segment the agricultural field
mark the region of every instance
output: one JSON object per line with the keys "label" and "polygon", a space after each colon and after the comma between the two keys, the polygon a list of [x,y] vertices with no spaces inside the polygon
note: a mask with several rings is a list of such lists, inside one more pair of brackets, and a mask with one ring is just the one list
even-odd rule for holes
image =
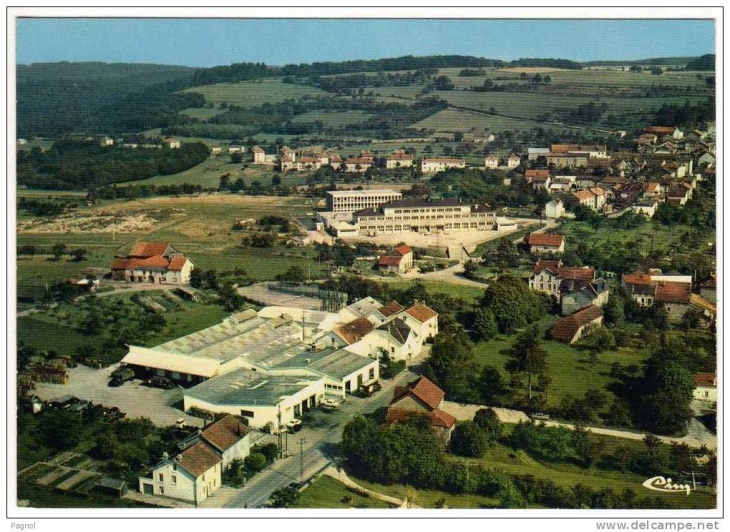
{"label": "agricultural field", "polygon": [[[111,226],[105,226],[96,219],[98,233],[85,230],[62,232],[50,224],[45,232],[20,232],[17,238],[18,246],[30,245],[46,250],[44,254],[38,253],[32,258],[23,257],[19,260],[17,273],[19,296],[40,297],[45,289],[46,284],[63,281],[89,267],[109,267],[115,254],[120,253],[135,241],[169,241],[188,255],[199,268],[207,269],[228,270],[240,267],[245,268],[252,280],[272,280],[276,274],[285,272],[290,266],[297,265],[310,270],[313,277],[319,277],[326,268],[315,262],[309,265],[314,252],[311,248],[289,248],[280,245],[270,248],[245,248],[238,246],[243,234],[230,230],[237,220],[258,217],[267,214],[301,216],[313,210],[312,200],[297,198],[252,197],[229,194],[213,194],[196,197],[162,197],[111,203],[99,209],[84,209],[84,215],[94,224],[94,213],[116,214],[120,218],[147,216],[153,221],[149,226],[126,233],[112,232]],[[70,249],[82,248],[90,251],[86,261],[74,262],[64,257],[57,261],[52,260],[48,250],[56,243],[64,243]],[[161,212],[171,214],[164,219],[158,219]]]}
{"label": "agricultural field", "polygon": [[490,115],[453,108],[447,108],[439,112],[409,126],[411,129],[418,130],[424,128],[447,133],[460,132],[471,133],[498,132],[507,130],[522,131],[528,131],[538,127],[547,130],[564,130],[566,127],[528,119],[518,119],[495,115]]}
{"label": "agricultural field", "polygon": [[208,119],[223,113],[227,110],[219,107],[215,108],[205,108],[190,108],[182,110],[180,113],[189,117],[201,120],[208,120]]}
{"label": "agricultural field", "polygon": [[306,123],[320,121],[327,127],[340,127],[364,122],[373,117],[374,115],[361,111],[353,110],[348,111],[313,111],[295,116],[292,120],[293,123]]}
{"label": "agricultural field", "polygon": [[285,100],[316,96],[331,96],[331,94],[316,88],[302,85],[285,84],[278,80],[266,80],[255,82],[223,83],[190,88],[183,92],[201,93],[207,101],[218,104],[225,103],[247,108],[257,107],[266,103],[278,103]]}

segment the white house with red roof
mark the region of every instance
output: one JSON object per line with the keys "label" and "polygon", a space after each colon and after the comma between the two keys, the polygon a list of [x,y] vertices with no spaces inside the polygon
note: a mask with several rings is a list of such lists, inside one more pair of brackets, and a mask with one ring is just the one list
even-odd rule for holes
{"label": "white house with red roof", "polygon": [[698,373],[693,376],[695,385],[695,388],[693,394],[694,399],[707,402],[717,402],[717,377],[715,373]]}
{"label": "white house with red roof", "polygon": [[118,256],[114,258],[111,269],[114,277],[129,282],[156,284],[165,284],[186,285],[190,283],[190,276],[194,266],[193,262],[169,243],[155,242],[137,242],[133,246],[128,255],[124,257]]}
{"label": "white house with red roof", "polygon": [[222,458],[206,443],[200,441],[171,458],[164,456],[162,462],[151,469],[151,477],[139,477],[139,491],[144,495],[158,495],[190,502],[197,505],[215,493],[221,487],[222,467]]}
{"label": "white house with red roof", "polygon": [[244,460],[250,453],[250,435],[251,429],[234,416],[227,413],[225,416],[204,427],[200,434],[200,438],[212,448],[214,452],[220,456],[222,460],[222,470],[226,471],[234,460]]}
{"label": "white house with red roof", "polygon": [[410,270],[413,266],[413,253],[411,248],[405,244],[401,244],[389,252],[380,257],[377,264],[379,269],[388,273],[403,274]]}
{"label": "white house with red roof", "polygon": [[266,153],[262,148],[258,146],[254,146],[251,150],[253,154],[253,164],[266,164]]}
{"label": "white house with red roof", "polygon": [[402,150],[398,150],[390,155],[386,158],[386,169],[393,169],[405,167],[412,167],[414,163],[414,159],[413,155],[409,154]]}
{"label": "white house with red roof", "polygon": [[594,268],[586,267],[564,267],[561,261],[551,260],[538,260],[533,268],[533,274],[529,280],[529,288],[559,297],[561,293],[561,287],[565,281],[573,281],[582,285],[595,281],[595,272]]}
{"label": "white house with red roof", "polygon": [[561,235],[544,233],[532,233],[525,238],[525,242],[529,247],[529,252],[538,254],[543,253],[564,253],[565,244],[564,237]]}

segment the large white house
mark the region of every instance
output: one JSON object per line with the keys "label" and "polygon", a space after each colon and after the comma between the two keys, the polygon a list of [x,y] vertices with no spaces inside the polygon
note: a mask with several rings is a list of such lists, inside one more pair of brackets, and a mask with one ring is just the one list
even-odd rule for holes
{"label": "large white house", "polygon": [[461,158],[442,158],[423,158],[421,165],[421,169],[423,173],[435,173],[452,168],[465,168],[465,160]]}
{"label": "large white house", "polygon": [[126,257],[115,257],[111,268],[113,277],[130,282],[158,284],[171,284],[186,285],[190,283],[190,276],[194,266],[193,262],[169,243],[157,242],[136,242]]}
{"label": "large white house", "polygon": [[197,505],[215,493],[221,487],[222,465],[222,459],[210,446],[203,442],[198,442],[172,458],[165,456],[160,464],[152,468],[151,477],[139,477],[139,491],[146,495],[158,495],[191,502]]}

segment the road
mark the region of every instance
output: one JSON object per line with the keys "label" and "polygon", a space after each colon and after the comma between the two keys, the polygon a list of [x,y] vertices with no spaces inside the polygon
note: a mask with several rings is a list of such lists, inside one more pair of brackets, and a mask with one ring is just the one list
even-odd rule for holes
{"label": "road", "polygon": [[[225,500],[212,498],[210,503],[229,508],[254,508],[265,505],[274,491],[302,479],[307,480],[328,466],[335,457],[335,445],[340,442],[343,426],[357,414],[371,412],[388,405],[392,399],[394,387],[416,379],[419,375],[410,369],[406,369],[394,379],[386,381],[381,379],[382,390],[369,398],[348,397],[337,411],[315,413],[317,426],[305,428],[298,433],[288,435],[289,456],[276,461],[272,467],[258,474],[233,496]],[[299,439],[306,440],[302,447],[303,453],[299,454]],[[304,475],[300,477],[300,469],[303,465]]]}

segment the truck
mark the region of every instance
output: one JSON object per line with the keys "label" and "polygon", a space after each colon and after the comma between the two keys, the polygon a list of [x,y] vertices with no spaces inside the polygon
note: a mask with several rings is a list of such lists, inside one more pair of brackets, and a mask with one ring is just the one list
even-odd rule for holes
{"label": "truck", "polygon": [[134,379],[135,375],[134,371],[130,368],[121,368],[115,371],[110,381],[109,382],[109,386],[116,387],[121,386],[123,383]]}

